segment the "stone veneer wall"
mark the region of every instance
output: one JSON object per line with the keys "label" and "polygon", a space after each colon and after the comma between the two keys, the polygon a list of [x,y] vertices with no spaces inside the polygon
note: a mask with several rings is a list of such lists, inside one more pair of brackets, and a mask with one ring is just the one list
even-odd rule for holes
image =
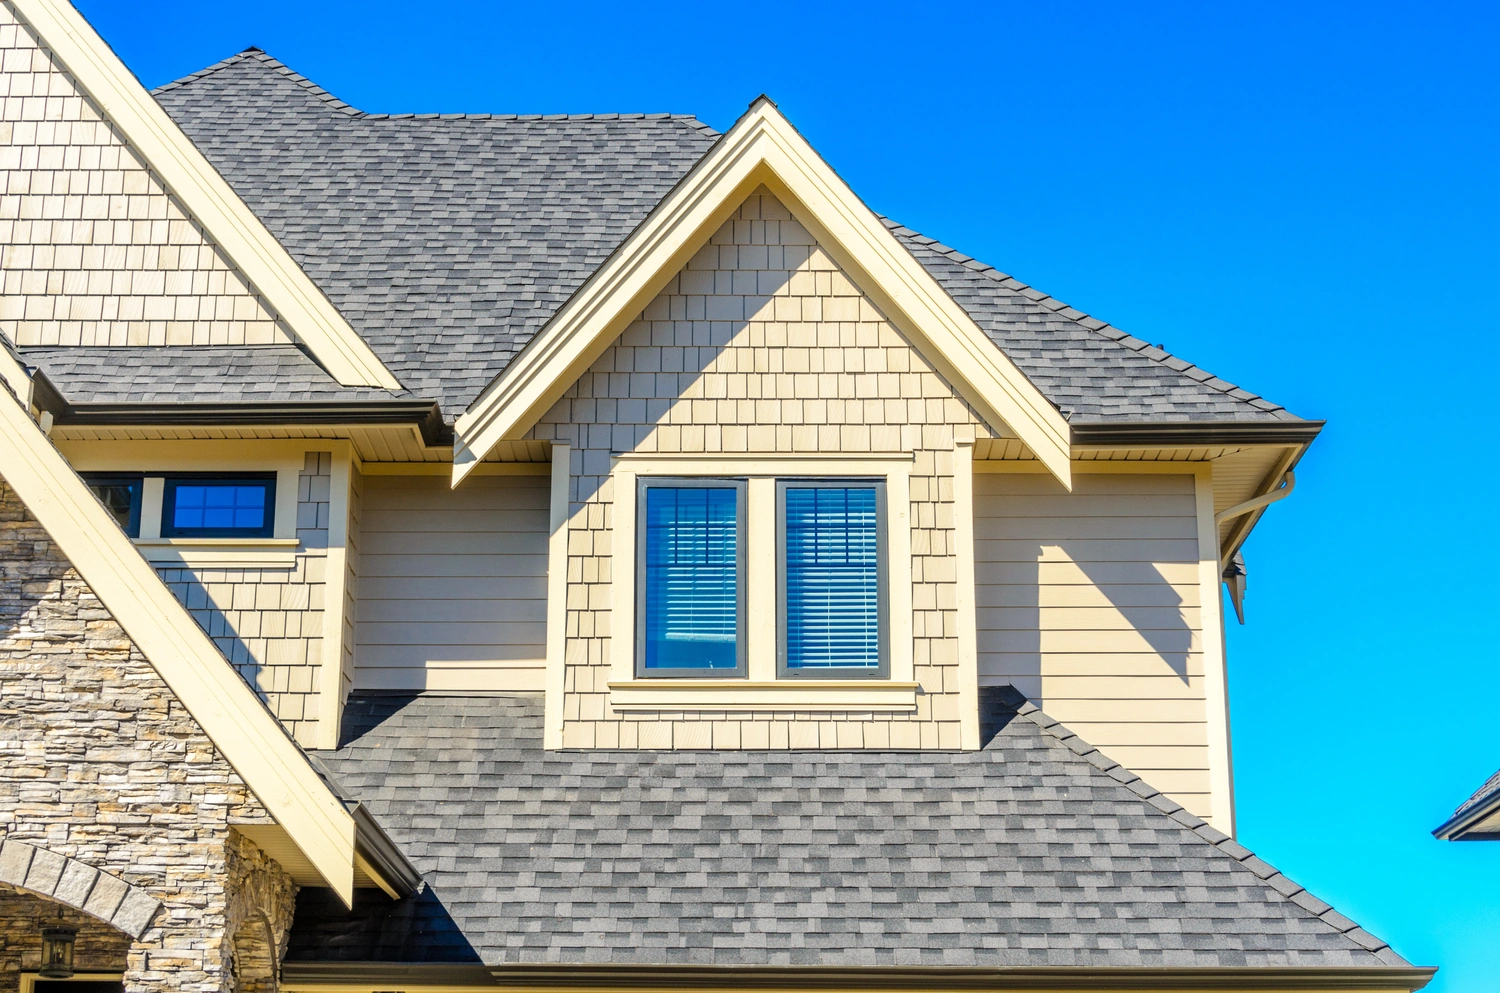
{"label": "stone veneer wall", "polygon": [[[952,456],[955,438],[992,437],[990,430],[860,291],[774,196],[761,187],[545,416],[529,437],[573,445],[571,465],[564,746],[630,748],[959,747],[960,717],[957,674]],[[916,715],[857,712],[792,714],[615,714],[607,705],[611,639],[610,614],[612,573],[629,566],[611,560],[612,452],[671,453],[912,452],[911,504],[915,674],[924,689]]]}
{"label": "stone veneer wall", "polygon": [[293,569],[205,569],[165,568],[158,570],[164,581],[303,746],[315,746],[323,636],[325,573],[328,543],[332,454],[308,451],[299,477],[297,535],[302,544]]}
{"label": "stone veneer wall", "polygon": [[[246,917],[260,913],[281,934],[288,927],[293,884],[282,869],[232,832],[230,820],[269,821],[264,809],[8,486],[0,485],[0,835],[81,861],[144,889],[163,904],[140,939],[131,943],[127,958],[127,989],[190,989],[206,991],[234,989],[230,966],[231,937]],[[3,944],[25,951],[25,938],[7,933]]]}
{"label": "stone veneer wall", "polygon": [[273,313],[45,49],[8,3],[0,3],[0,167],[6,176],[0,194],[0,329],[16,343],[78,345],[256,344],[291,341]]}
{"label": "stone veneer wall", "polygon": [[78,928],[75,950],[75,968],[76,972],[123,973],[127,965],[131,938],[89,914],[45,900],[11,886],[0,884],[0,993],[17,993],[20,987],[20,974],[22,970],[33,971],[39,967],[41,952],[41,928],[61,924]]}

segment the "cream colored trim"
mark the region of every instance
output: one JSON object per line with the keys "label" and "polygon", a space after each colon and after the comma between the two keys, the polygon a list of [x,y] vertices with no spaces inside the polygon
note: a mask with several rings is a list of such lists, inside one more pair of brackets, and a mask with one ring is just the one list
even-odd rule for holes
{"label": "cream colored trim", "polygon": [[[164,497],[164,477],[147,475],[143,478],[142,487],[141,515],[136,543],[145,545],[172,544],[172,539],[163,539],[160,534]],[[88,471],[74,465],[75,471]]]}
{"label": "cream colored trim", "polygon": [[[451,463],[445,462],[365,462],[362,469],[363,475],[400,476],[449,476],[453,472]],[[539,476],[549,475],[551,471],[549,462],[482,462],[470,474],[480,476],[532,475]]]}
{"label": "cream colored trim", "polygon": [[[1207,461],[1192,461],[1156,462],[1134,461],[1128,462],[1077,460],[1072,463],[1074,474],[1149,474],[1188,475],[1203,471],[1212,464]],[[1037,474],[1049,471],[1036,462],[1017,460],[974,460],[973,471],[977,473],[996,474],[1008,473]]]}
{"label": "cream colored trim", "polygon": [[552,449],[548,555],[544,716],[544,749],[561,749],[566,681],[565,654],[566,650],[568,539],[570,513],[571,449],[569,445],[553,444]]}
{"label": "cream colored trim", "polygon": [[196,569],[214,568],[233,569],[264,568],[289,570],[295,568],[300,542],[296,539],[163,539],[158,537],[138,539],[133,542],[144,558],[158,568],[175,566]]}
{"label": "cream colored trim", "polygon": [[910,681],[860,680],[785,680],[779,681],[696,679],[648,679],[609,682],[610,707],[620,712],[703,710],[733,712],[866,711],[888,713],[915,713],[920,684]]}
{"label": "cream colored trim", "polygon": [[731,128],[489,386],[456,423],[454,485],[500,440],[521,436],[612,341],[752,190],[765,183],[914,345],[994,427],[1007,426],[1068,486],[1070,434],[1064,418],[949,296],[794,129],[769,100],[761,99]]}
{"label": "cream colored trim", "polygon": [[12,0],[16,10],[118,131],[273,309],[341,385],[401,389],[398,381],[257,217],[67,0]]}
{"label": "cream colored trim", "polygon": [[231,765],[346,904],[353,900],[355,822],[283,729],[175,597],[19,404],[0,401],[0,473]]}
{"label": "cream colored trim", "polygon": [[300,472],[307,451],[328,451],[333,439],[296,438],[292,439],[181,439],[108,441],[58,440],[57,447],[79,472],[96,471],[162,472],[191,471],[231,472],[294,468]]}
{"label": "cream colored trim", "polygon": [[31,378],[3,340],[0,340],[0,377],[26,410],[30,413],[33,407],[32,401],[33,385]]}
{"label": "cream colored trim", "polygon": [[1218,528],[1214,520],[1214,500],[1211,468],[1206,467],[1195,474],[1195,489],[1198,524],[1202,659],[1209,756],[1210,816],[1206,818],[1213,826],[1231,836],[1235,836],[1235,826],[1226,657],[1224,642],[1218,547]]}
{"label": "cream colored trim", "polygon": [[954,449],[953,489],[954,493],[954,545],[956,561],[956,589],[958,688],[960,700],[960,745],[967,750],[981,748],[979,718],[977,612],[973,483],[973,441],[957,440]]}
{"label": "cream colored trim", "polygon": [[[352,499],[352,446],[346,440],[332,443],[329,518],[325,571],[324,620],[320,651],[318,724],[316,731],[317,748],[337,749],[344,699],[342,682],[345,633],[349,525]],[[386,889],[376,873],[371,876]]]}
{"label": "cream colored trim", "polygon": [[[616,456],[613,475],[610,672],[613,685],[635,682],[636,518],[638,477],[643,476],[675,476],[747,478],[746,541],[747,670],[751,681],[773,681],[776,673],[776,618],[778,613],[775,544],[775,479],[802,477],[878,477],[886,480],[890,683],[902,683],[914,680],[912,621],[912,577],[910,503],[910,453],[871,458],[790,458],[780,455],[754,454],[729,458],[716,454],[705,457]],[[702,680],[672,680],[682,685],[702,685]],[[839,685],[866,685],[856,680],[844,680]]]}

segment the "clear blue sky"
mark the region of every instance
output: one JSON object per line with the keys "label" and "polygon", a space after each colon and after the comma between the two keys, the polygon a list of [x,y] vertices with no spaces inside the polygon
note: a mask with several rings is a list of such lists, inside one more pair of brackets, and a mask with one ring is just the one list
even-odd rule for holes
{"label": "clear blue sky", "polygon": [[1270,510],[1249,545],[1248,626],[1229,631],[1231,691],[1241,841],[1419,963],[1444,967],[1432,991],[1463,993],[1500,987],[1500,844],[1439,844],[1428,833],[1500,763],[1500,675],[1496,645],[1495,452],[1500,253],[1500,57],[1497,7],[1442,4],[848,4],[598,5],[590,3],[234,3],[80,0],[85,12],[146,85],[156,86],[256,44],[359,108],[377,111],[691,111],[722,131],[764,90],[873,208],[1329,426],[1301,467],[1297,495]]}

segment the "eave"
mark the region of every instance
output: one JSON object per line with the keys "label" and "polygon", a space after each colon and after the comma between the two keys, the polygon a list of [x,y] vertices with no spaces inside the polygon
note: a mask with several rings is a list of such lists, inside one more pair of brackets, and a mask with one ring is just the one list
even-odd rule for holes
{"label": "eave", "polygon": [[1438,840],[1453,841],[1500,841],[1500,790],[1496,790],[1451,818],[1432,832]]}
{"label": "eave", "polygon": [[1016,968],[685,966],[631,965],[414,965],[399,963],[286,963],[282,967],[283,989],[345,993],[400,987],[406,990],[418,988],[605,991],[648,989],[699,990],[870,990],[915,991],[1066,990],[1127,990],[1318,991],[1350,990],[1410,993],[1427,985],[1437,969],[1406,966],[1346,967],[1266,967],[1186,968],[1160,967],[1020,967]]}
{"label": "eave", "polygon": [[122,426],[359,425],[411,424],[417,426],[426,445],[436,446],[451,443],[451,430],[444,425],[438,403],[422,400],[392,400],[371,402],[213,403],[63,403],[61,410],[38,403],[43,409],[51,409],[56,424],[74,426]]}
{"label": "eave", "polygon": [[1085,449],[1202,447],[1264,445],[1293,446],[1310,444],[1322,430],[1326,422],[1322,420],[1264,421],[1181,420],[1177,421],[1148,421],[1069,423],[1071,447]]}

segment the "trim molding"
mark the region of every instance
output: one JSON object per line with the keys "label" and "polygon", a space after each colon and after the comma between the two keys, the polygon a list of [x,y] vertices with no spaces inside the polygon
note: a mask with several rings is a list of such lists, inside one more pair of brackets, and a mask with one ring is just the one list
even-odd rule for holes
{"label": "trim molding", "polygon": [[1110,449],[1252,445],[1300,445],[1310,443],[1320,433],[1326,422],[1321,420],[1276,421],[1204,421],[1073,423],[1069,425],[1072,448]]}
{"label": "trim molding", "polygon": [[62,410],[52,410],[57,424],[83,426],[167,425],[253,425],[266,424],[351,425],[416,424],[428,446],[448,443],[438,404],[423,400],[407,401],[394,400],[366,403],[327,402],[295,403],[101,403],[68,404]]}
{"label": "trim molding", "polygon": [[353,899],[355,822],[294,742],[167,587],[18,402],[0,396],[0,473],[223,755],[325,879],[347,904]]}
{"label": "trim molding", "polygon": [[501,440],[520,437],[617,336],[751,191],[763,184],[772,190],[883,312],[992,426],[1007,425],[1067,487],[1070,483],[1068,422],[895,238],[766,97],[761,96],[574,295],[456,422],[454,469],[455,484]]}
{"label": "trim molding", "polygon": [[611,709],[621,712],[679,711],[760,712],[868,711],[886,713],[915,713],[920,686],[917,682],[862,678],[831,680],[663,679],[645,679],[608,682]]}
{"label": "trim molding", "polygon": [[64,0],[13,0],[18,13],[112,124],[255,288],[341,385],[401,389],[399,382],[277,240],[73,6]]}
{"label": "trim molding", "polygon": [[627,965],[411,965],[399,963],[287,963],[282,966],[282,986],[289,991],[363,991],[421,987],[597,990],[642,989],[721,990],[910,990],[914,991],[1069,990],[1327,991],[1348,990],[1412,993],[1429,983],[1437,969],[1405,966],[1366,967],[1198,968],[1146,967],[1023,967],[1006,969],[919,967],[743,967]]}

